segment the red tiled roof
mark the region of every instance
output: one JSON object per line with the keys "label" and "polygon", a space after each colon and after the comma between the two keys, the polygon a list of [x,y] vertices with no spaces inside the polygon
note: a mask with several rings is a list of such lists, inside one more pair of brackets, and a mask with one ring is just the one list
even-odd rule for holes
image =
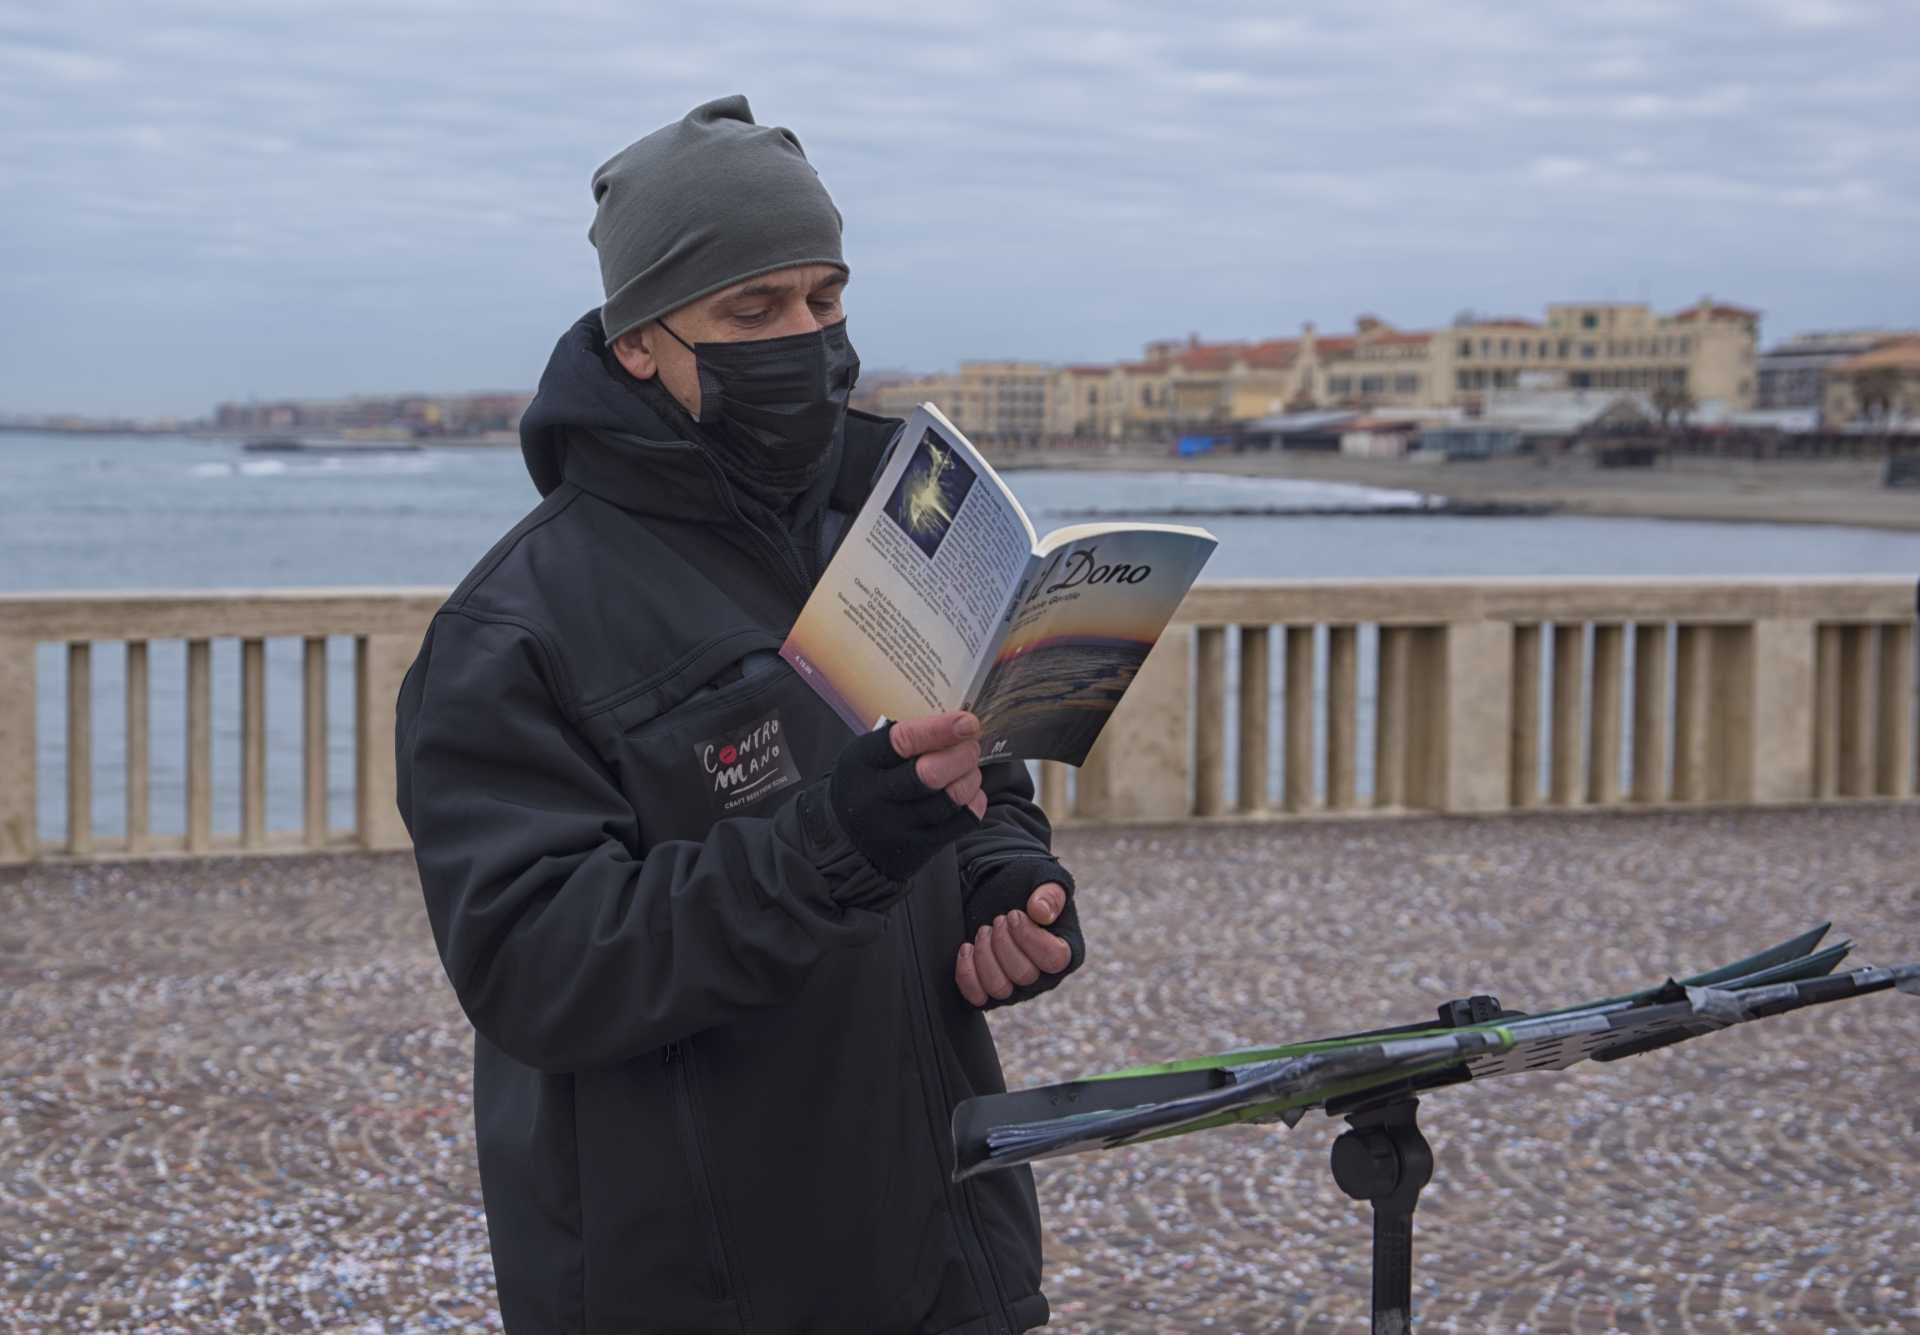
{"label": "red tiled roof", "polygon": [[1072,375],[1103,376],[1115,370],[1125,373],[1158,375],[1183,373],[1204,374],[1228,372],[1236,366],[1265,370],[1282,369],[1293,364],[1299,354],[1300,341],[1295,339],[1272,339],[1254,343],[1239,342],[1189,345],[1163,359],[1109,365],[1075,365],[1064,368]]}
{"label": "red tiled roof", "polygon": [[1300,345],[1298,340],[1286,339],[1274,339],[1255,344],[1247,350],[1245,360],[1250,367],[1268,370],[1283,369],[1292,365],[1297,358]]}
{"label": "red tiled roof", "polygon": [[1243,344],[1202,344],[1189,347],[1172,357],[1172,364],[1180,370],[1199,372],[1225,371],[1244,356],[1245,348]]}
{"label": "red tiled roof", "polygon": [[[1713,318],[1744,319],[1756,319],[1762,314],[1759,310],[1730,304],[1716,303],[1707,308],[1709,315]],[[1681,321],[1690,321],[1700,319],[1701,309],[1696,305],[1677,312],[1668,318]]]}
{"label": "red tiled roof", "polygon": [[1841,374],[1849,374],[1880,367],[1890,367],[1920,371],[1920,338],[1895,338],[1882,343],[1870,350],[1840,363],[1831,370]]}
{"label": "red tiled roof", "polygon": [[[1276,338],[1253,342],[1189,343],[1160,360],[1117,364],[1116,369],[1124,373],[1140,375],[1193,374],[1225,373],[1237,366],[1255,370],[1284,370],[1297,362],[1305,341],[1299,338]],[[1426,345],[1436,336],[1432,331],[1402,331],[1378,325],[1365,341],[1370,346],[1405,346]],[[1319,354],[1343,356],[1361,344],[1358,334],[1320,336],[1314,341]],[[1069,367],[1072,374],[1105,374],[1110,367]],[[1517,320],[1509,322],[1519,327],[1528,323]]]}

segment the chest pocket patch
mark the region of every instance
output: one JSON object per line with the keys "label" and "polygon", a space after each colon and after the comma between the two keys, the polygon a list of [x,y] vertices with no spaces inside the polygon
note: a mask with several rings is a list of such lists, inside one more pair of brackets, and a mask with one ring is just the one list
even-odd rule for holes
{"label": "chest pocket patch", "polygon": [[721,735],[693,744],[694,767],[709,797],[712,812],[716,818],[734,815],[769,795],[799,782],[801,777],[777,709],[750,718]]}

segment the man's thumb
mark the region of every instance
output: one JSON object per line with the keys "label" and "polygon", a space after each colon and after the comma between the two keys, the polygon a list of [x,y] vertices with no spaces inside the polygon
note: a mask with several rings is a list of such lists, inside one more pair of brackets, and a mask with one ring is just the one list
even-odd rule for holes
{"label": "man's thumb", "polygon": [[943,749],[978,734],[979,724],[974,715],[964,712],[951,712],[946,714],[924,716],[892,723],[889,736],[896,753],[903,758],[911,758],[929,751]]}
{"label": "man's thumb", "polygon": [[1064,907],[1066,895],[1064,888],[1057,883],[1049,882],[1037,888],[1029,899],[1028,914],[1033,920],[1043,926],[1050,925],[1058,918]]}

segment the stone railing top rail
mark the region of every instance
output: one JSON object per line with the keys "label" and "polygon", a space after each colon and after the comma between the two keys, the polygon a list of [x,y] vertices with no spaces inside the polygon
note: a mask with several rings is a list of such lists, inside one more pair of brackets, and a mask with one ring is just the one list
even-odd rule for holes
{"label": "stone railing top rail", "polygon": [[55,592],[0,595],[0,636],[51,640],[204,638],[226,636],[256,638],[403,633],[418,634],[450,590],[436,587],[358,587],[180,591]]}
{"label": "stone railing top rail", "polygon": [[[1900,620],[1916,613],[1916,579],[1906,575],[1767,577],[1407,577],[1291,580],[1237,579],[1203,581],[1192,590],[1176,617],[1177,623],[1375,621],[1416,625],[1479,620],[1790,619]],[[445,588],[411,586],[180,591],[54,592],[0,595],[0,636],[48,640],[203,638],[213,636],[263,637],[417,633],[448,594]]]}
{"label": "stone railing top rail", "polygon": [[1376,621],[1409,625],[1485,620],[1651,620],[1744,621],[1767,619],[1899,620],[1915,616],[1917,579],[1907,576],[1854,576],[1768,577],[1442,577],[1288,580],[1215,580],[1197,584],[1179,610],[1175,621],[1188,624]]}

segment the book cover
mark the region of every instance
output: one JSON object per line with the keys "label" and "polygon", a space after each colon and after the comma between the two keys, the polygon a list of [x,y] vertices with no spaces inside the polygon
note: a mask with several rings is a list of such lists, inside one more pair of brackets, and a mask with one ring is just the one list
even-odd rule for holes
{"label": "book cover", "polygon": [[1115,530],[1089,526],[1050,535],[1014,611],[990,668],[970,704],[982,721],[983,756],[1042,756],[1080,765],[1214,548],[1214,540],[1202,531],[1170,527]]}
{"label": "book cover", "polygon": [[969,707],[981,714],[985,760],[1054,759],[1079,765],[1217,543],[1196,527],[1120,523],[1071,526],[1040,539],[1011,491],[973,447],[932,405],[923,405],[906,423],[870,495],[783,645],[782,656],[858,732],[879,722]]}

